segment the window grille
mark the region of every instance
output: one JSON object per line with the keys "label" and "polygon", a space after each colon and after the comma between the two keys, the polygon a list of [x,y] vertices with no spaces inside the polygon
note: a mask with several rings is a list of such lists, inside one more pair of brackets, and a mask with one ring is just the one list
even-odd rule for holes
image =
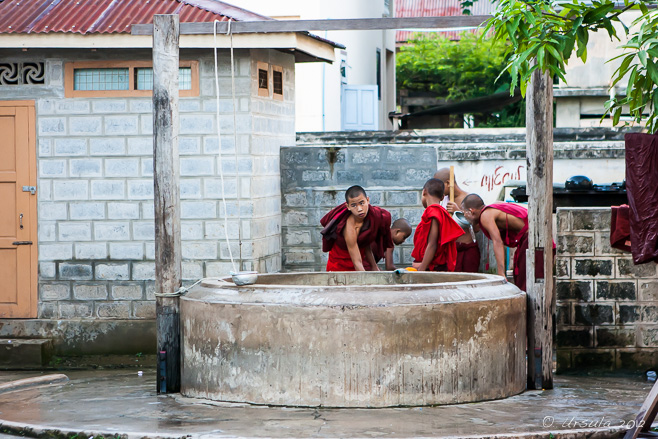
{"label": "window grille", "polygon": [[283,95],[283,75],[282,71],[273,70],[273,93],[276,95]]}
{"label": "window grille", "polygon": [[259,89],[268,89],[268,71],[264,69],[259,69],[258,72]]}
{"label": "window grille", "polygon": [[27,62],[23,63],[0,63],[0,86],[25,85],[40,85],[45,84],[45,64],[42,62]]}
{"label": "window grille", "polygon": [[[135,90],[153,90],[153,68],[135,68]],[[191,68],[187,67],[181,67],[179,70],[179,90],[191,90],[192,86],[192,75]]]}
{"label": "window grille", "polygon": [[74,90],[94,91],[109,90],[129,90],[129,68],[123,68],[118,69],[114,68],[99,68],[97,69],[76,69],[74,75]]}
{"label": "window grille", "polygon": [[[87,62],[65,63],[65,94],[66,98],[77,97],[96,97],[107,96],[118,97],[141,96],[152,96],[153,80],[153,73],[152,62],[148,61],[91,61]],[[181,97],[199,96],[199,78],[198,61],[181,61],[179,71],[179,88]]]}

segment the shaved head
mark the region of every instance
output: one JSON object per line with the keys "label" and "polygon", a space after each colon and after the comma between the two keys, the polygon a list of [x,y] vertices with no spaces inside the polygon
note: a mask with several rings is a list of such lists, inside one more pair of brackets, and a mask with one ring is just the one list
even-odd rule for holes
{"label": "shaved head", "polygon": [[445,186],[442,180],[434,178],[430,178],[425,184],[423,188],[429,196],[435,197],[441,199],[445,198],[444,197]]}
{"label": "shaved head", "polygon": [[407,235],[411,234],[412,230],[412,229],[408,221],[404,218],[400,218],[396,220],[395,220],[390,228],[394,229],[398,229],[400,230]]}
{"label": "shaved head", "polygon": [[462,205],[464,209],[476,209],[478,210],[484,207],[485,205],[482,199],[479,195],[475,194],[469,194],[463,199]]}
{"label": "shaved head", "polygon": [[365,191],[361,186],[355,185],[347,189],[345,193],[345,200],[348,201],[351,199],[359,197],[359,195],[362,195],[367,198],[367,195]]}
{"label": "shaved head", "polygon": [[450,168],[442,168],[438,170],[437,170],[432,178],[437,179],[443,181],[444,183],[449,181],[450,179]]}
{"label": "shaved head", "polygon": [[400,245],[412,234],[412,229],[408,221],[404,218],[400,218],[393,222],[392,226],[390,231],[392,240],[395,245]]}

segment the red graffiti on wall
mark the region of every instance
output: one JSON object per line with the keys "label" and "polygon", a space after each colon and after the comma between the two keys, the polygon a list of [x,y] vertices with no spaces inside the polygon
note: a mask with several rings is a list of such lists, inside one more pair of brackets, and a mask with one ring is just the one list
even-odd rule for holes
{"label": "red graffiti on wall", "polygon": [[488,175],[484,175],[481,180],[481,187],[486,187],[488,191],[492,191],[494,187],[503,185],[506,181],[511,180],[521,180],[521,171],[525,168],[523,165],[519,165],[515,171],[506,171],[502,165],[496,167],[492,173]]}

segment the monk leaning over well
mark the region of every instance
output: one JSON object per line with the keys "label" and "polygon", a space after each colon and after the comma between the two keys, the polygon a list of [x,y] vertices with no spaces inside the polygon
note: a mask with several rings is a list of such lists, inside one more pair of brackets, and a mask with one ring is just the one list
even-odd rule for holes
{"label": "monk leaning over well", "polygon": [[345,193],[346,202],[333,209],[321,219],[322,231],[322,250],[329,253],[326,271],[379,271],[372,250],[373,243],[379,243],[383,251],[393,247],[390,230],[391,216],[388,211],[369,204],[369,199],[364,189],[359,186],[351,186]]}
{"label": "monk leaning over well", "polygon": [[[457,261],[455,271],[460,272],[470,272],[477,273],[479,270],[481,254],[477,242],[474,241],[470,227],[466,228],[463,227],[465,234],[456,239],[457,255]],[[452,215],[457,211],[461,210],[460,206],[464,199],[469,193],[460,188],[456,181],[456,177],[453,177],[454,195],[454,202],[444,199],[444,206],[448,212]],[[434,174],[434,178],[441,180],[444,184],[444,192],[449,194],[450,188],[450,168],[441,168]]]}
{"label": "monk leaning over well", "polygon": [[505,277],[505,246],[516,248],[513,259],[513,274],[514,284],[520,289],[526,292],[526,250],[528,246],[528,215],[527,208],[513,203],[495,203],[487,206],[477,194],[470,194],[464,198],[461,206],[465,216],[474,226],[478,225],[488,239],[493,241],[494,250],[497,266],[497,274]]}
{"label": "monk leaning over well", "polygon": [[457,256],[456,239],[465,233],[462,229],[453,219],[446,209],[440,205],[444,195],[444,185],[442,181],[432,178],[426,182],[423,188],[421,199],[422,204],[425,209],[414,235],[414,248],[412,254],[414,260],[413,267],[420,271],[455,271]]}
{"label": "monk leaning over well", "polygon": [[[413,229],[405,218],[399,218],[392,223],[390,230],[390,234],[393,244],[398,246],[404,243],[411,234]],[[372,244],[372,249],[375,261],[378,263],[383,258],[385,262],[385,269],[388,271],[392,271],[396,269],[393,259],[393,252],[394,248],[392,247],[384,249],[384,239],[380,239],[379,241]]]}

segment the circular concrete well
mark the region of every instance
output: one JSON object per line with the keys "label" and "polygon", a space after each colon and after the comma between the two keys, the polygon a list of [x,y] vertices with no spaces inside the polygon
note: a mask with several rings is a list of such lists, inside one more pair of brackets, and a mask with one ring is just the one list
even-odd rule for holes
{"label": "circular concrete well", "polygon": [[520,393],[526,386],[525,342],[526,338],[526,296],[516,287],[495,275],[456,273],[416,273],[367,272],[363,273],[296,273],[259,275],[256,285],[237,287],[227,279],[206,279],[181,299],[182,342],[182,394],[211,400],[287,406],[363,407],[410,406],[461,403],[501,398]]}

